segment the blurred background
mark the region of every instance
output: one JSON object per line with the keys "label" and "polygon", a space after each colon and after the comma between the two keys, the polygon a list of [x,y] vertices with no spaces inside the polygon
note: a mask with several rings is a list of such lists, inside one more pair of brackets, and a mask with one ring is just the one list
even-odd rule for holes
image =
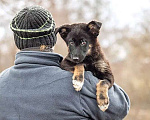
{"label": "blurred background", "polygon": [[[81,22],[85,22],[87,23],[93,20],[99,21],[103,23],[99,37],[99,41],[106,56],[109,61],[113,71],[115,78],[115,82],[119,85],[126,91],[130,98],[131,102],[131,107],[130,111],[125,120],[150,120],[150,16],[150,0],[87,0],[26,0],[0,0],[0,72],[14,64],[15,56],[16,52],[18,51],[14,44],[13,38],[13,34],[9,26],[12,19],[18,11],[27,6],[35,5],[39,5],[49,10],[52,14],[55,20],[57,27],[63,24],[68,24]],[[62,40],[58,34],[58,41],[54,51],[65,56],[67,52],[67,48]]]}

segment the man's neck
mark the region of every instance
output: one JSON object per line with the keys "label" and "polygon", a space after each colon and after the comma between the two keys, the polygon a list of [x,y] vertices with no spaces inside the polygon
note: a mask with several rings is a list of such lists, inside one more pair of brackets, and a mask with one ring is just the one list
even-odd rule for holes
{"label": "man's neck", "polygon": [[31,47],[22,49],[21,51],[35,51],[48,52],[53,52],[54,48],[53,46],[52,48],[48,45],[42,45],[38,47]]}

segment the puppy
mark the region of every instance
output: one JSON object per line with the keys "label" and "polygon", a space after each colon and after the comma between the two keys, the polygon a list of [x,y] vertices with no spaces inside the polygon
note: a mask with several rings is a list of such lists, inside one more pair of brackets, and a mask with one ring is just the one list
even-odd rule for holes
{"label": "puppy", "polygon": [[96,21],[92,21],[87,24],[83,23],[74,24],[70,25],[63,25],[58,28],[56,28],[55,32],[57,35],[58,31],[60,35],[65,42],[68,47],[68,54],[61,63],[61,67],[66,70],[74,72],[73,77],[73,87],[74,87],[76,91],[80,91],[83,85],[84,81],[84,72],[85,70],[90,71],[100,80],[97,84],[96,89],[97,102],[99,107],[102,111],[104,111],[108,108],[109,104],[108,89],[112,86],[114,82],[114,78],[108,61],[106,60],[102,51],[99,43],[97,39],[102,23]]}

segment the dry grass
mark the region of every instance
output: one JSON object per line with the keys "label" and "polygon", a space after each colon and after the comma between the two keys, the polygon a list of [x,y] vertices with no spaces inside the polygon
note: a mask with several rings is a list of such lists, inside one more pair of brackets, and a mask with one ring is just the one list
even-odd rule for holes
{"label": "dry grass", "polygon": [[127,118],[126,116],[124,120],[150,120],[150,109],[145,109],[135,108],[131,108],[129,114],[128,113]]}

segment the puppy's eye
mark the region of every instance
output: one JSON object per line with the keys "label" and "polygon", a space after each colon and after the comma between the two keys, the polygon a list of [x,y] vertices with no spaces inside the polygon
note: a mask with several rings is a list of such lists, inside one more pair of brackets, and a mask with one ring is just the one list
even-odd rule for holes
{"label": "puppy's eye", "polygon": [[74,45],[74,42],[70,41],[69,43],[70,45]]}
{"label": "puppy's eye", "polygon": [[81,46],[83,46],[87,43],[84,41],[82,43],[81,41]]}

